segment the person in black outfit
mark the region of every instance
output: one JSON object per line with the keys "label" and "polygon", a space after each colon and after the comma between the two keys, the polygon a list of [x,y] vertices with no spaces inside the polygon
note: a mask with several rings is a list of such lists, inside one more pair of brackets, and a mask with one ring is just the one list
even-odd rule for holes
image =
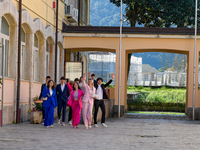
{"label": "person in black outfit", "polygon": [[108,83],[104,84],[102,84],[103,80],[102,78],[98,78],[97,80],[97,84],[93,86],[96,88],[96,94],[99,96],[95,99],[94,104],[95,109],[94,118],[94,126],[97,127],[98,127],[97,122],[97,115],[99,107],[101,108],[102,112],[102,114],[101,123],[103,127],[107,127],[107,125],[105,123],[105,105],[104,103],[105,99],[108,99],[108,97],[106,93],[105,88],[111,84],[114,78],[114,74],[113,73],[112,78]]}
{"label": "person in black outfit", "polygon": [[64,126],[65,126],[66,110],[68,98],[70,95],[69,89],[68,88],[66,84],[66,80],[65,77],[61,77],[61,84],[58,84],[56,88],[57,99],[58,107],[57,112],[58,110],[58,124],[60,124],[61,120],[60,121],[61,114],[61,110],[63,110],[62,113],[62,121],[61,125]]}
{"label": "person in black outfit", "polygon": [[[46,83],[42,84],[41,89],[40,95],[39,97],[40,101],[43,97],[42,96],[42,94],[44,87],[47,87],[48,81],[52,79],[50,78],[52,77],[48,76],[46,78]],[[43,120],[42,124],[44,124],[45,114],[45,110],[43,106],[43,103],[42,106],[42,110]]]}

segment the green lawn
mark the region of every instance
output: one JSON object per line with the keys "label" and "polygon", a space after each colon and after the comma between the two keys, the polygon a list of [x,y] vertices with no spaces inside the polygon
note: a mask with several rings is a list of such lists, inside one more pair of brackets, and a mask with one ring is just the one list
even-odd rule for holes
{"label": "green lawn", "polygon": [[128,86],[127,88],[127,92],[139,92],[140,94],[134,100],[134,102],[151,102],[168,103],[185,103],[186,101],[186,89],[184,88],[175,88],[163,87],[159,88],[143,87],[142,86],[136,87],[132,86]]}
{"label": "green lawn", "polygon": [[169,112],[155,112],[141,111],[128,111],[128,113],[132,113],[145,114],[159,114],[172,115],[185,115],[185,113]]}

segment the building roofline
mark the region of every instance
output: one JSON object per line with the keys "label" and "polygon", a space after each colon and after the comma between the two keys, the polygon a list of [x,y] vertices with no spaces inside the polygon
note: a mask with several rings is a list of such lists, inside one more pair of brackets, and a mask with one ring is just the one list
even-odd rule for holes
{"label": "building roofline", "polygon": [[[123,27],[123,30],[122,30],[124,34],[156,34],[173,35],[194,35],[195,31],[195,29],[193,28],[158,28],[154,27],[150,28],[140,27]],[[107,26],[109,27],[101,26],[66,26],[66,24],[63,28],[62,32],[65,33],[96,33],[119,34],[120,32],[120,28],[118,27],[113,27]],[[198,29],[198,35],[200,35],[200,29]]]}

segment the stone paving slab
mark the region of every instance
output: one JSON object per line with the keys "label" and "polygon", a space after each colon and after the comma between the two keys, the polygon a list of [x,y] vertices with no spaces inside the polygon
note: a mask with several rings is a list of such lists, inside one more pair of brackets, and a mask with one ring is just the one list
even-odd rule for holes
{"label": "stone paving slab", "polygon": [[200,134],[200,121],[170,120],[144,119],[117,118],[113,118],[111,119],[107,119],[106,122],[109,128],[104,128],[101,126],[87,130],[85,130],[83,125],[80,125],[79,129],[75,129],[68,125],[64,127],[59,125],[55,123],[53,128],[45,128],[40,124],[33,124],[25,123],[16,125],[16,124],[4,126],[3,128],[0,128],[0,150],[68,150],[200,150],[200,139],[199,141]]}

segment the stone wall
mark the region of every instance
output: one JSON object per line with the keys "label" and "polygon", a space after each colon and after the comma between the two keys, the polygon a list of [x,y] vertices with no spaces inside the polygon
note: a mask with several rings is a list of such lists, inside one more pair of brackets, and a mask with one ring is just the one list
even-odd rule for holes
{"label": "stone wall", "polygon": [[[200,120],[200,108],[195,107],[195,112],[194,110],[195,115],[194,113],[195,118],[193,119],[198,120]],[[192,119],[193,117],[193,107],[188,107],[187,109],[187,113],[186,113],[188,117]]]}
{"label": "stone wall", "polygon": [[20,105],[19,109],[20,108],[21,109],[20,122],[30,121],[29,120],[29,114],[28,116],[29,105],[28,104],[26,105]]}
{"label": "stone wall", "polygon": [[13,123],[14,113],[13,114],[14,107],[12,106],[4,106],[3,109],[3,123],[4,125],[11,124]]}
{"label": "stone wall", "polygon": [[[114,100],[106,100],[105,103],[105,109],[106,115],[105,116],[106,118],[110,118],[114,117],[113,113],[114,113],[113,109],[114,110],[113,108],[114,104]],[[97,116],[97,122],[101,122],[101,118],[102,114],[101,108],[99,108]]]}

